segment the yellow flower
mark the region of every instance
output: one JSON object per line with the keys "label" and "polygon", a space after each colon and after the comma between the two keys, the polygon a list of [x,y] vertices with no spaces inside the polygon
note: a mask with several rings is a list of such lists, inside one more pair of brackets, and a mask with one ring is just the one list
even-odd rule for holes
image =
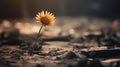
{"label": "yellow flower", "polygon": [[36,16],[36,21],[40,24],[44,26],[49,25],[47,26],[54,25],[55,19],[54,15],[51,13],[47,11],[46,12],[42,11],[43,12],[39,12]]}

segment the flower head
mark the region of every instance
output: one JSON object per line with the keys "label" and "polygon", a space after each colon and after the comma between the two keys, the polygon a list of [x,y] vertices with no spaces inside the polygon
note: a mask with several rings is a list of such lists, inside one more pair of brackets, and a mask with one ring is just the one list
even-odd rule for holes
{"label": "flower head", "polygon": [[39,13],[36,15],[36,21],[40,24],[46,26],[46,25],[51,26],[49,25],[54,25],[55,19],[54,15],[51,13],[47,11],[45,12],[43,11]]}

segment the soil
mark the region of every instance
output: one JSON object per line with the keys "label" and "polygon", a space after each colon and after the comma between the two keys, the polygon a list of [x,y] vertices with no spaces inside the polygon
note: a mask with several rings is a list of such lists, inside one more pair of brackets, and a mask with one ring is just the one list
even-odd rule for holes
{"label": "soil", "polygon": [[56,20],[56,24],[53,26],[49,27],[45,27],[43,28],[38,41],[35,41],[35,39],[39,30],[40,26],[40,25],[35,22],[36,21],[30,19],[26,20],[15,20],[11,21],[5,20],[1,22],[0,27],[0,67],[120,67],[120,20],[118,19],[113,20],[115,21],[109,21],[104,19],[92,18],[80,17],[76,18],[64,17],[58,17]]}

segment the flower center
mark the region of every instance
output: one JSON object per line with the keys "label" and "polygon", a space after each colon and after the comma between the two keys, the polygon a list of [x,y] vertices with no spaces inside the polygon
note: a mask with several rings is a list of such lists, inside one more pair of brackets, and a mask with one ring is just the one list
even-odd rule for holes
{"label": "flower center", "polygon": [[41,23],[44,25],[48,25],[50,21],[48,18],[44,17],[41,18]]}

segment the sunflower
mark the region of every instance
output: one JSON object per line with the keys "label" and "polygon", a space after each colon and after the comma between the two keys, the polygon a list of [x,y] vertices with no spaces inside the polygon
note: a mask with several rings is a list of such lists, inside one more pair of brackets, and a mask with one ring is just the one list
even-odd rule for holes
{"label": "sunflower", "polygon": [[36,21],[40,24],[44,26],[48,26],[47,25],[49,26],[54,25],[55,19],[54,15],[51,13],[47,11],[44,12],[44,11],[40,12],[36,15]]}
{"label": "sunflower", "polygon": [[54,15],[50,12],[46,11],[45,12],[43,11],[41,12],[39,12],[36,16],[36,20],[40,25],[41,23],[41,26],[38,33],[36,38],[35,41],[36,43],[34,44],[37,44],[37,42],[39,39],[40,34],[43,27],[54,25],[55,19]]}

